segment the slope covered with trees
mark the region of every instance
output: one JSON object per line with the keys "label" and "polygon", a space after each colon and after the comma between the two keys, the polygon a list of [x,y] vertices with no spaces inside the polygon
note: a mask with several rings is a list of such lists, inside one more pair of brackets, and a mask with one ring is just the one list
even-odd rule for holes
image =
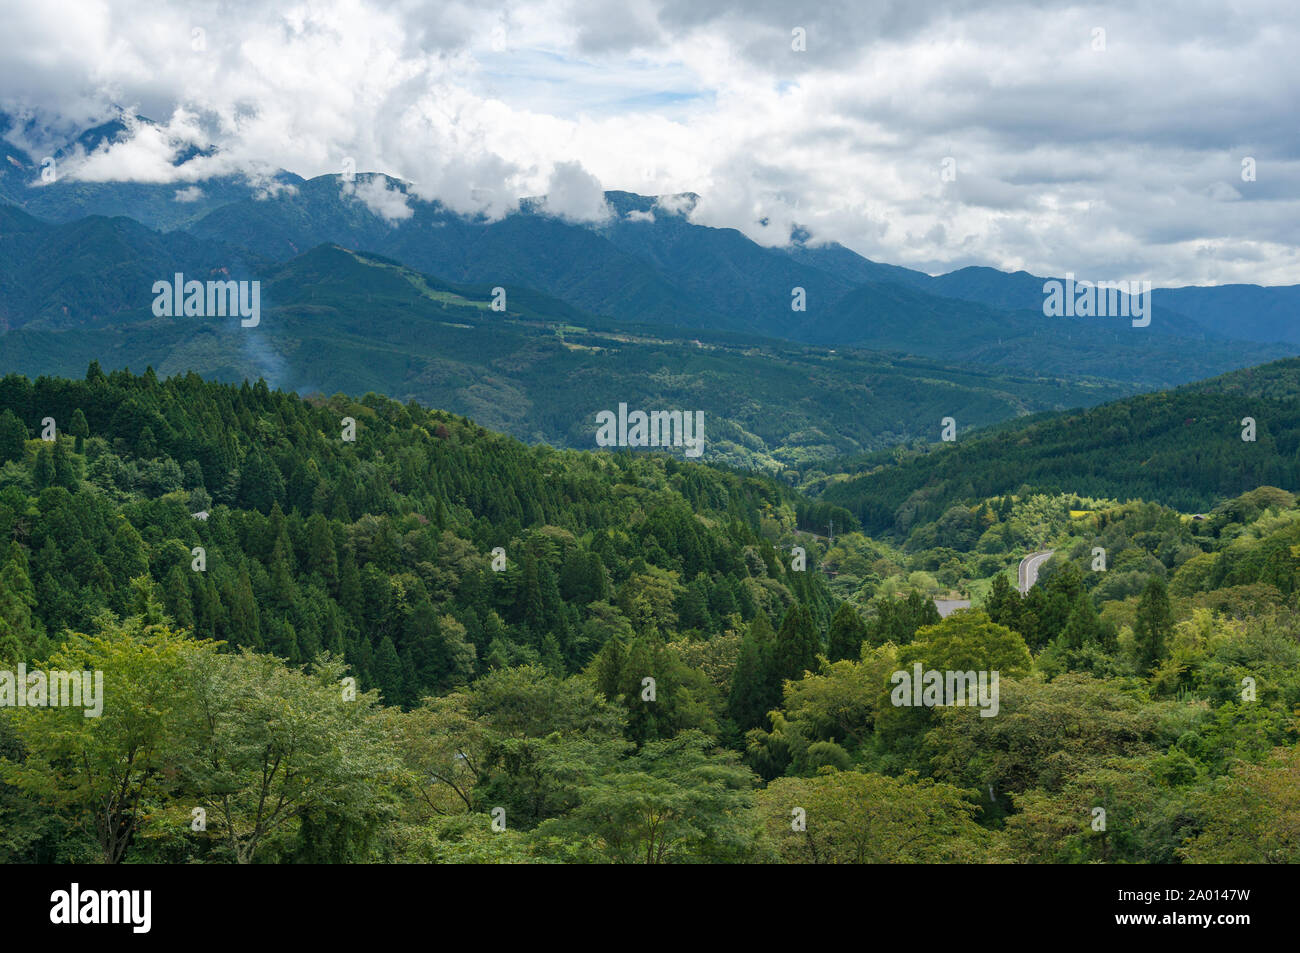
{"label": "slope covered with trees", "polygon": [[[454,415],[376,396],[307,400],[268,388],[91,368],[82,380],[5,377],[0,387],[0,667],[103,672],[103,716],[85,718],[80,707],[0,707],[0,860],[7,862],[1179,862],[1300,860],[1287,826],[1293,813],[1300,678],[1300,513],[1294,493],[1268,486],[1219,500],[1201,520],[1156,503],[1009,491],[914,518],[904,535],[873,539],[844,516],[773,481],[650,453],[588,453],[524,446]],[[995,708],[900,703],[896,672],[998,672]],[[1008,580],[1029,548],[1053,549],[1036,587],[1022,597]],[[934,597],[968,597],[976,607],[940,619]],[[813,536],[829,516],[835,539]]]}
{"label": "slope covered with trees", "polygon": [[[593,449],[596,412],[627,402],[631,408],[698,410],[707,414],[708,460],[770,471],[830,456],[874,449],[930,433],[935,420],[960,405],[964,420],[985,425],[1027,412],[1099,402],[1133,392],[1133,386],[1112,381],[966,368],[923,358],[855,351],[836,353],[746,335],[624,326],[593,317],[521,285],[457,285],[380,258],[329,245],[311,249],[280,266],[260,271],[262,314],[258,326],[244,329],[237,318],[157,318],[150,311],[152,282],[183,267],[161,261],[156,244],[132,245],[140,230],[125,222],[100,220],[98,229],[58,228],[62,241],[11,278],[43,304],[41,316],[2,335],[6,370],[36,375],[79,376],[93,359],[109,367],[153,367],[164,375],[190,373],[233,382],[263,378],[300,393],[378,393],[448,409],[525,441]],[[114,261],[112,286],[87,278],[85,269],[48,268],[47,261]],[[197,274],[228,265],[231,277],[249,277],[230,259],[214,255]],[[493,310],[494,286],[504,289],[504,311]]]}
{"label": "slope covered with trees", "polygon": [[1217,501],[1265,484],[1300,489],[1300,360],[1291,359],[1229,374],[1174,390],[1127,398],[1083,411],[1041,415],[969,432],[959,429],[955,442],[884,451],[849,463],[829,480],[824,468],[816,469],[824,501],[847,509],[870,532],[907,532],[915,521],[930,522],[955,502],[980,500],[1018,488],[1124,499],[1148,499],[1186,510],[1206,510]]}
{"label": "slope covered with trees", "polygon": [[[707,630],[734,614],[745,623],[761,610],[778,617],[795,601],[809,601],[823,617],[828,609],[816,575],[789,573],[759,532],[763,518],[791,519],[790,494],[771,482],[727,474],[663,456],[590,455],[524,446],[448,414],[375,397],[310,402],[257,385],[217,385],[191,375],[161,382],[155,375],[103,374],[95,364],[82,381],[9,377],[0,382],[1,537],[10,541],[10,562],[33,583],[36,598],[25,645],[33,651],[45,633],[86,629],[103,609],[124,615],[133,604],[132,580],[146,575],[172,618],[198,635],[303,661],[329,649],[397,703],[467,680],[491,664],[537,660],[557,674],[579,668],[612,637]],[[52,441],[29,439],[45,417],[66,428]],[[193,570],[195,547],[204,549],[204,569]]]}

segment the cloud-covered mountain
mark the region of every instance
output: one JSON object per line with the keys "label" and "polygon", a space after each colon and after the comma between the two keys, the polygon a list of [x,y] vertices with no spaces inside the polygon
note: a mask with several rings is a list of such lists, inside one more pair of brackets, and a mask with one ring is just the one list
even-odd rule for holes
{"label": "cloud-covered mountain", "polygon": [[125,118],[126,134],[78,170],[83,181],[159,182],[181,189],[266,165],[310,178],[352,166],[410,181],[423,198],[500,218],[524,195],[567,194],[571,214],[593,209],[603,188],[655,194],[701,193],[700,223],[736,228],[763,244],[783,243],[796,224],[869,257],[938,273],[969,265],[1113,279],[1150,278],[1158,284],[1294,283],[1300,252],[1296,229],[1300,176],[1293,116],[1300,71],[1291,54],[1300,35],[1300,13],[1289,3],[1208,0],[1189,9],[1163,4],[921,0],[864,5],[713,2],[549,3],[544,0],[323,0],[306,6],[284,0],[230,0],[217,15],[208,4],[116,0],[111,17],[96,0],[69,0],[13,10],[0,37],[0,108],[19,114],[33,150],[114,118],[119,104],[157,120],[149,126]]}
{"label": "cloud-covered mountain", "polygon": [[[930,433],[934,413],[987,422],[1034,410],[1091,403],[1139,390],[1166,387],[1289,355],[1300,338],[1288,318],[1297,289],[1244,286],[1157,291],[1151,327],[1133,328],[1127,319],[1045,318],[1042,277],[973,267],[937,277],[872,260],[798,230],[785,245],[762,246],[735,229],[706,226],[694,220],[701,196],[602,192],[600,213],[573,218],[574,194],[525,199],[509,214],[465,216],[388,176],[361,173],[301,179],[287,173],[232,175],[179,188],[175,182],[88,181],[59,174],[42,181],[42,161],[10,143],[0,166],[0,312],[6,371],[75,373],[97,346],[121,364],[198,369],[225,378],[260,375],[286,387],[379,391],[433,400],[530,439],[572,442],[577,409],[550,395],[548,381],[600,360],[626,392],[649,399],[661,392],[674,361],[701,364],[699,341],[709,342],[711,371],[687,375],[673,396],[704,405],[709,387],[723,387],[741,402],[708,406],[731,422],[738,459],[803,459],[812,451],[840,453]],[[428,302],[420,295],[370,320],[371,295],[361,292],[374,273],[319,252],[326,245],[406,268],[431,287],[474,288],[470,319],[495,286],[507,288],[512,306],[498,342],[477,320],[419,323]],[[152,284],[180,272],[198,280],[261,279],[268,322],[253,333],[153,317]],[[136,117],[88,130],[53,156],[55,166],[127,136]],[[788,425],[759,424],[780,408],[813,397],[828,409],[859,402],[846,420],[794,414]],[[879,392],[890,359],[879,352],[942,362],[925,371],[908,364]],[[924,398],[928,372],[957,387],[947,400]],[[624,336],[576,343],[574,327]],[[856,370],[873,381],[863,393],[846,375]],[[898,410],[907,388],[913,388],[916,408]],[[872,421],[859,415],[872,406],[891,408]],[[456,360],[433,353],[440,346],[456,350]],[[391,358],[404,345],[412,352],[403,362]],[[478,329],[448,337],[448,326]],[[333,275],[320,262],[347,265]],[[461,347],[472,338],[482,353]]]}

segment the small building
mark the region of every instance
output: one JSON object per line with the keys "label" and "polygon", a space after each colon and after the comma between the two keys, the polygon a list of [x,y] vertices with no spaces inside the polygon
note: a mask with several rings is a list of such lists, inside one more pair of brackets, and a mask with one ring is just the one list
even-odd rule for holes
{"label": "small building", "polygon": [[209,517],[209,514],[207,510],[202,510],[191,514],[192,518],[206,521]]}

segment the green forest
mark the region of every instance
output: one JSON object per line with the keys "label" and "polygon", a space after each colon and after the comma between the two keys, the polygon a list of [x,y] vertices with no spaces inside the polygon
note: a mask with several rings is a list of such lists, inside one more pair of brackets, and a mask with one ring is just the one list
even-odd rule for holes
{"label": "green forest", "polygon": [[1173,390],[1135,396],[1085,410],[1028,416],[976,430],[951,443],[917,442],[862,456],[815,464],[798,475],[803,489],[819,494],[872,533],[906,534],[916,520],[934,519],[956,500],[973,501],[1022,486],[1056,492],[1159,501],[1185,510],[1207,510],[1219,501],[1264,485],[1300,486],[1300,359],[1293,358],[1239,371]]}
{"label": "green forest", "polygon": [[[103,715],[72,707],[0,707],[0,862],[85,863],[1186,863],[1299,861],[1300,512],[1292,405],[1257,379],[1247,410],[1230,385],[1172,392],[1005,426],[959,441],[765,477],[645,451],[593,452],[528,446],[451,413],[377,396],[302,397],[257,384],[105,371],[93,362],[83,378],[0,378],[0,669],[103,672]],[[997,718],[973,705],[899,706],[892,676],[912,669],[999,673]],[[1060,461],[1062,431],[1087,455],[1111,447],[1075,479]],[[1017,591],[1017,565],[1030,551],[1051,551],[1033,588]],[[1226,436],[1190,452],[1173,419]],[[1254,411],[1260,440],[1244,444],[1237,421]],[[973,604],[942,619],[935,599]]]}
{"label": "green forest", "polygon": [[[493,284],[451,284],[380,257],[325,244],[278,266],[265,284],[267,315],[253,337],[238,325],[155,318],[127,293],[179,268],[203,272],[159,236],[137,248],[140,227],[101,219],[59,234],[64,245],[38,245],[23,271],[2,279],[8,288],[30,289],[30,308],[47,309],[24,323],[26,294],[0,301],[6,371],[78,377],[92,359],[108,367],[153,367],[164,376],[195,371],[206,378],[236,383],[265,377],[301,393],[379,393],[471,416],[477,423],[527,442],[594,450],[595,412],[624,401],[633,407],[650,403],[703,410],[708,418],[711,461],[767,471],[885,447],[932,431],[938,419],[960,405],[964,425],[987,424],[1032,411],[1091,405],[1169,382],[1065,376],[1058,369],[1028,372],[958,363],[956,359],[816,348],[733,331],[626,324],[583,312],[523,286],[508,285],[505,312],[490,311]],[[47,264],[83,256],[114,262],[103,267],[123,276],[109,290],[102,281],[87,285],[79,271]],[[27,241],[41,223],[0,205],[0,232]],[[118,297],[131,301],[137,312],[115,310]],[[1197,365],[1173,380],[1212,371]]]}

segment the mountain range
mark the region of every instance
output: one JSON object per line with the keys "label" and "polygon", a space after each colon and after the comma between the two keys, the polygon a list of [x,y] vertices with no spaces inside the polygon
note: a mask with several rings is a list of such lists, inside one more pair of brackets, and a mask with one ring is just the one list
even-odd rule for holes
{"label": "mountain range", "polygon": [[[293,390],[381,392],[434,403],[526,439],[589,447],[593,413],[621,402],[706,410],[716,421],[711,439],[721,462],[774,467],[935,437],[945,415],[974,427],[1041,411],[1087,406],[1135,393],[1166,388],[1293,355],[1300,344],[1300,286],[1156,289],[1150,327],[1132,327],[1128,319],[1044,317],[1042,277],[975,267],[936,276],[868,259],[800,232],[785,247],[762,247],[737,230],[693,224],[694,194],[654,197],[606,191],[607,219],[580,223],[550,213],[545,199],[531,199],[500,220],[462,216],[383,175],[321,176],[308,180],[283,172],[165,184],[42,180],[40,159],[5,141],[0,169],[0,372],[74,374],[93,356],[111,365],[197,371],[223,380],[254,376]],[[190,278],[260,280],[266,317],[255,330],[229,319],[155,318],[152,285],[179,272]],[[122,137],[128,127],[117,120],[88,131],[53,156],[53,168]],[[505,312],[487,309],[494,287],[506,291]]]}

